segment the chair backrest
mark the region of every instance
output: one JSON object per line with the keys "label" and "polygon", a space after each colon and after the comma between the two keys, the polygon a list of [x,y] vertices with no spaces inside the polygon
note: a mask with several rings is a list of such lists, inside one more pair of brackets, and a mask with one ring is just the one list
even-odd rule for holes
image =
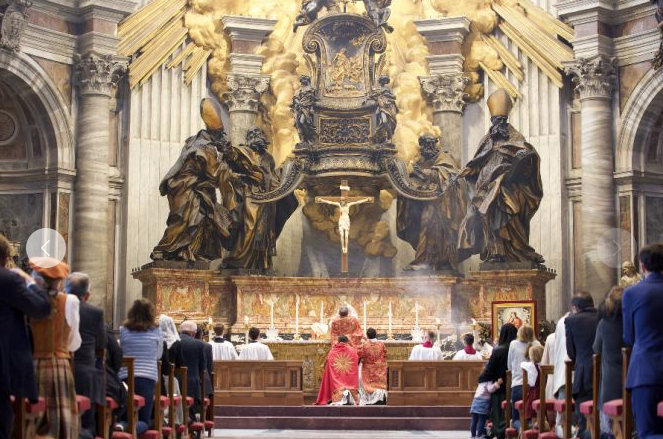
{"label": "chair backrest", "polygon": [[206,419],[206,409],[205,402],[206,394],[205,377],[205,373],[206,369],[200,373],[201,391],[201,401],[199,405],[200,418],[200,422],[205,423]]}
{"label": "chair backrest", "polygon": [[[102,439],[108,439],[110,434],[110,426],[112,418],[111,415],[111,408],[104,404],[96,404],[96,432],[98,437]],[[106,349],[97,349],[96,355],[100,362],[102,369],[102,389],[104,389],[103,397],[105,402],[105,391],[107,387],[106,378]]]}
{"label": "chair backrest", "polygon": [[626,381],[631,354],[631,348],[622,348],[622,384],[623,396],[622,394],[623,402],[623,434],[625,438],[631,438],[633,431],[633,415],[632,408],[631,391],[626,388]]}
{"label": "chair backrest", "polygon": [[506,400],[505,407],[505,425],[510,428],[512,413],[512,399],[511,394],[512,372],[509,370],[507,370],[506,375],[506,382],[505,386],[506,391],[505,402]]}
{"label": "chair backrest", "polygon": [[529,390],[528,374],[526,370],[522,368],[522,378],[523,382],[522,397],[523,404],[522,413],[520,413],[521,431],[525,431],[529,429],[529,421],[525,415],[527,411],[526,405],[528,400]]}
{"label": "chair backrest", "polygon": [[169,422],[169,426],[171,429],[172,434],[174,434],[176,425],[176,410],[174,389],[175,379],[175,366],[171,364],[169,376],[168,374],[167,392],[170,402]]}
{"label": "chair backrest", "polygon": [[566,365],[565,372],[565,405],[564,434],[565,438],[572,438],[572,414],[573,410],[572,403],[573,405],[572,392],[572,383],[574,367],[574,362],[569,360],[564,364]]}
{"label": "chair backrest", "polygon": [[546,411],[547,413],[546,404],[546,389],[548,380],[548,376],[554,374],[554,365],[540,365],[539,369],[540,377],[539,387],[540,399],[540,408],[538,414],[538,419],[539,431],[543,432],[547,430],[545,427],[546,419]]}
{"label": "chair backrest", "polygon": [[187,400],[187,395],[188,391],[187,386],[187,366],[183,366],[176,369],[175,373],[176,372],[179,377],[180,387],[180,391],[182,398],[183,422],[184,425],[188,425],[189,415],[189,408]]}
{"label": "chair backrest", "polygon": [[159,436],[161,437],[162,428],[163,424],[163,412],[161,406],[161,398],[162,380],[163,380],[161,372],[162,367],[162,363],[159,359],[157,362],[157,376],[158,378],[155,384],[153,408],[153,430],[159,431]]}
{"label": "chair backrest", "polygon": [[594,354],[593,357],[592,381],[593,385],[592,394],[593,407],[592,416],[592,432],[600,432],[600,415],[601,409],[599,406],[599,392],[601,384],[601,354]]}
{"label": "chair backrest", "polygon": [[134,399],[135,393],[135,384],[134,365],[135,359],[132,357],[122,357],[122,366],[127,368],[127,399],[126,403],[127,417],[127,430],[136,438],[136,424]]}

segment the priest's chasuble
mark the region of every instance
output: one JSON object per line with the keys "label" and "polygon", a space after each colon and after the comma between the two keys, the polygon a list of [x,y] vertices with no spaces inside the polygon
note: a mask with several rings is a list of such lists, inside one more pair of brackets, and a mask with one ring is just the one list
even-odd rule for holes
{"label": "priest's chasuble", "polygon": [[356,348],[360,345],[363,335],[361,324],[357,318],[353,316],[344,316],[346,317],[336,316],[331,321],[331,336],[332,344],[336,344],[339,336],[343,335],[347,336],[352,346]]}
{"label": "priest's chasuble", "polygon": [[420,345],[414,346],[408,361],[440,361],[444,360],[442,351],[438,348],[434,346],[429,342]]}
{"label": "priest's chasuble", "polygon": [[322,380],[321,385],[316,403],[318,405],[337,404],[341,404],[346,398],[351,397],[351,401],[356,405],[359,400],[358,389],[358,356],[356,351],[353,347],[346,343],[336,343],[331,349],[328,355]]}
{"label": "priest's chasuble", "polygon": [[244,346],[241,350],[239,356],[239,360],[248,360],[267,361],[274,360],[271,352],[268,346],[263,344],[259,342],[250,342],[249,344]]}
{"label": "priest's chasuble", "polygon": [[387,352],[384,343],[375,339],[368,339],[363,342],[358,350],[358,355],[360,359],[360,385],[359,392],[361,405],[367,405],[374,404],[385,399],[387,392]]}

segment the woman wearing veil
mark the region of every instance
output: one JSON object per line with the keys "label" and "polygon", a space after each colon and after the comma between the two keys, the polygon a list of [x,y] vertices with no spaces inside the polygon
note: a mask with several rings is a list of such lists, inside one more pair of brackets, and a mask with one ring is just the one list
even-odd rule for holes
{"label": "woman wearing veil", "polygon": [[[159,318],[159,325],[163,334],[164,344],[163,354],[161,359],[162,365],[162,371],[164,382],[168,382],[168,375],[170,375],[172,367],[178,368],[184,366],[184,359],[182,354],[180,337],[174,322],[172,318],[162,313]],[[176,425],[181,425],[183,421],[182,405],[177,405],[175,412],[175,421]],[[179,383],[177,377],[174,378],[174,396],[181,396]],[[167,396],[167,388],[162,387],[162,395]]]}

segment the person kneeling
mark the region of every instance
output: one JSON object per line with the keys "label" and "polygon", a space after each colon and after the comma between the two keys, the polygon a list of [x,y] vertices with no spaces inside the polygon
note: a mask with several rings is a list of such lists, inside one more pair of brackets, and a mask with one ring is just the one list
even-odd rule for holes
{"label": "person kneeling", "polygon": [[356,351],[349,343],[348,337],[342,335],[338,337],[337,342],[331,349],[328,355],[320,389],[316,403],[318,405],[357,405],[359,400],[358,387],[358,355]]}

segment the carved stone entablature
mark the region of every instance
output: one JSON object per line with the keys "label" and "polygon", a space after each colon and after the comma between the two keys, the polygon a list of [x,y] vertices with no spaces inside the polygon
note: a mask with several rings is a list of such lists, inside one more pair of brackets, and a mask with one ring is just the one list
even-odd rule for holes
{"label": "carved stone entablature", "polygon": [[320,118],[320,135],[319,142],[322,144],[369,144],[371,133],[371,119],[367,117],[359,118],[342,118],[338,119],[328,118]]}
{"label": "carved stone entablature", "polygon": [[16,52],[20,51],[20,43],[29,18],[29,9],[32,5],[32,1],[28,0],[9,0],[8,5],[1,17],[0,32],[0,47]]}
{"label": "carved stone entablature", "polygon": [[454,112],[462,113],[464,109],[469,95],[464,91],[470,81],[468,77],[461,75],[449,74],[447,75],[438,75],[426,77],[419,77],[421,85],[426,97],[435,110],[435,111]]}
{"label": "carved stone entablature", "polygon": [[257,112],[260,108],[261,104],[260,99],[261,94],[265,92],[269,89],[270,77],[261,75],[244,75],[231,73],[226,76],[227,86],[229,91],[223,94],[224,103],[228,106],[229,111],[246,111]]}
{"label": "carved stone entablature", "polygon": [[608,58],[600,56],[590,59],[578,58],[576,62],[566,68],[566,73],[574,76],[573,81],[576,90],[579,94],[580,99],[595,99],[597,98],[610,99],[616,86],[616,74],[617,62],[616,58]]}
{"label": "carved stone entablature", "polygon": [[81,95],[103,95],[110,96],[112,91],[126,71],[127,67],[125,62],[119,61],[113,56],[108,54],[104,55],[89,54],[78,61],[75,68],[78,88]]}

